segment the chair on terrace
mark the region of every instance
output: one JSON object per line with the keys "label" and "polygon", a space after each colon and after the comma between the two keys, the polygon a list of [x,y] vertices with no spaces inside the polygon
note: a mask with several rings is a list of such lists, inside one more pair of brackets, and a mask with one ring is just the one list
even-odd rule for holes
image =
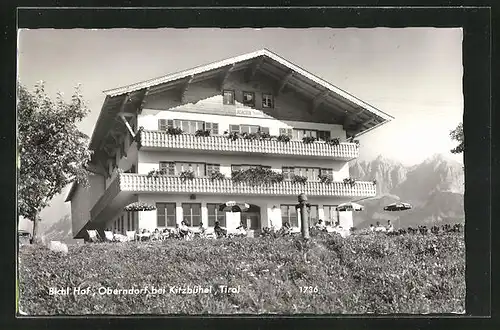
{"label": "chair on terrace", "polygon": [[104,231],[106,241],[113,242],[115,241],[113,232],[111,231]]}
{"label": "chair on terrace", "polygon": [[128,241],[135,241],[137,239],[136,232],[137,231],[126,231],[126,234]]}
{"label": "chair on terrace", "polygon": [[97,242],[101,241],[101,238],[97,230],[87,230],[88,235],[91,242]]}

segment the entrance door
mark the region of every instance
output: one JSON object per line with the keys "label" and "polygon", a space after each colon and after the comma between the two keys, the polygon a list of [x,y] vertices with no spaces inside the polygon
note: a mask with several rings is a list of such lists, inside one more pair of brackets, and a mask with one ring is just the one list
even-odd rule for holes
{"label": "entrance door", "polygon": [[260,229],[261,222],[260,219],[260,207],[256,205],[252,204],[250,204],[250,208],[246,211],[241,213],[241,219],[245,225],[246,225],[247,229],[254,230]]}

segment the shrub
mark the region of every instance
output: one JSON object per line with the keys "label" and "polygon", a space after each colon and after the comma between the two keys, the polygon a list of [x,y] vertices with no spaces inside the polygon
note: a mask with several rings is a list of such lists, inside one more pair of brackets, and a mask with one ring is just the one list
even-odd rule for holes
{"label": "shrub", "polygon": [[305,176],[297,175],[293,175],[292,178],[292,182],[297,183],[305,184],[307,182],[308,178]]}
{"label": "shrub", "polygon": [[200,137],[209,137],[211,134],[211,130],[207,129],[200,129],[195,132],[195,136]]}

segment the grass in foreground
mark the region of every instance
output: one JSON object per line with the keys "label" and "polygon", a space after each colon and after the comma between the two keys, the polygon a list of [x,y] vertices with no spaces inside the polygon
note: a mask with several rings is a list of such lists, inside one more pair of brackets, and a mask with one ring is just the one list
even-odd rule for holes
{"label": "grass in foreground", "polygon": [[[299,238],[258,238],[128,243],[111,244],[107,243],[70,246],[68,255],[62,255],[41,247],[25,246],[20,249],[19,282],[20,309],[29,315],[138,314],[245,314],[268,313],[288,314],[303,313],[327,314],[348,313],[462,313],[465,309],[465,250],[463,233],[447,233],[439,235],[407,235],[392,237],[384,235],[355,235],[345,239],[319,234],[306,247]],[[98,288],[125,289],[151,287],[166,288],[166,294],[99,295]],[[188,295],[169,293],[169,286],[199,286],[204,287],[214,286],[213,293]],[[91,288],[91,293],[83,295],[48,295],[51,287],[63,288],[71,287]],[[216,288],[220,285],[241,288],[239,293],[220,293]]]}

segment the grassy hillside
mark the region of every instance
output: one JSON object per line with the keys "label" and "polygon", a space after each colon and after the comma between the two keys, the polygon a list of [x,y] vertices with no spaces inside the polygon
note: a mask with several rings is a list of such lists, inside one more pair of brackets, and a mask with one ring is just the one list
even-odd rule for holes
{"label": "grassy hillside", "polygon": [[[407,235],[392,237],[384,235],[355,235],[346,239],[319,234],[306,246],[297,238],[258,238],[153,242],[109,244],[105,243],[70,246],[69,254],[64,256],[40,247],[28,246],[21,248],[19,272],[20,308],[29,315],[70,314],[170,314],[178,313],[197,314],[268,313],[290,314],[297,313],[394,313],[463,312],[465,297],[465,250],[463,233],[445,233],[440,235]],[[165,294],[155,294],[144,292],[137,294],[98,294],[99,287],[115,289],[145,288],[166,288]],[[82,295],[49,295],[49,287],[90,287],[90,293]],[[182,286],[214,288],[213,292],[187,295],[169,292],[169,286]],[[218,284],[241,288],[239,293],[219,293]]]}

